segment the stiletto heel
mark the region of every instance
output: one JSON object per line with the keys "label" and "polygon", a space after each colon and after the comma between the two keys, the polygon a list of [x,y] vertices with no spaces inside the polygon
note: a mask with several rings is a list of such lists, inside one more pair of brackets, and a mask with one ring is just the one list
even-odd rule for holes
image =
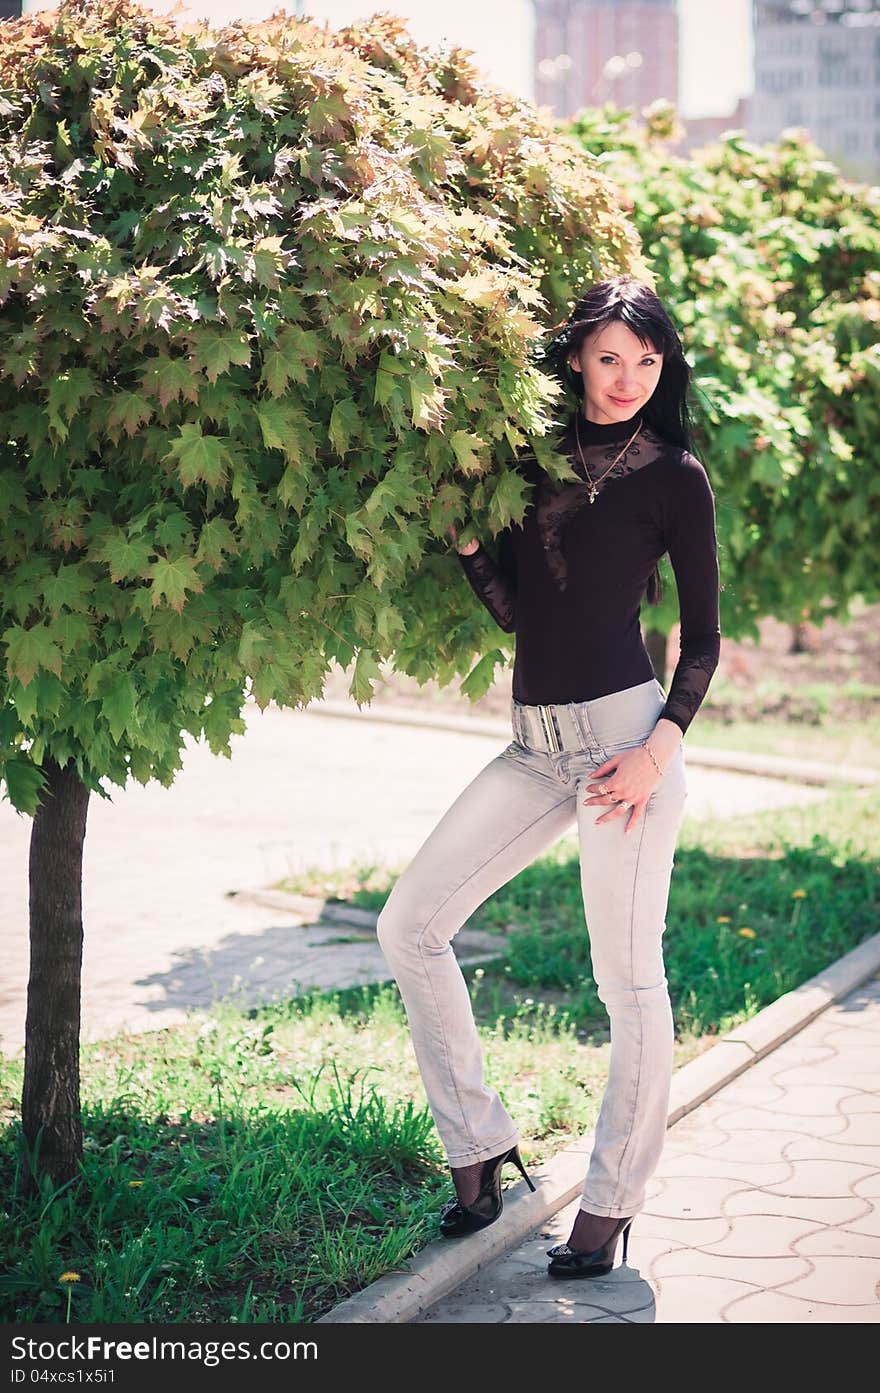
{"label": "stiletto heel", "polygon": [[505,1152],[483,1162],[480,1180],[480,1189],[472,1204],[466,1205],[456,1198],[448,1202],[441,1211],[440,1229],[442,1236],[451,1237],[477,1231],[495,1222],[502,1212],[501,1172],[504,1164],[509,1161],[515,1164],[533,1193],[536,1189],[524,1167],[517,1145]]}
{"label": "stiletto heel", "polygon": [[622,1247],[622,1265],[626,1265],[627,1261],[627,1256],[629,1236],[632,1220],[631,1218],[629,1222],[623,1230],[622,1233],[623,1242]]}
{"label": "stiletto heel", "polygon": [[577,1278],[604,1275],[612,1270],[614,1250],[618,1236],[623,1233],[622,1264],[627,1262],[628,1240],[633,1217],[619,1219],[604,1245],[590,1252],[580,1252],[572,1249],[564,1242],[547,1251],[552,1260],[547,1270],[550,1276],[564,1278]]}
{"label": "stiletto heel", "polygon": [[522,1177],[526,1182],[531,1192],[536,1192],[536,1188],[525,1168],[517,1146],[511,1153],[508,1153],[508,1159],[512,1161],[518,1168]]}

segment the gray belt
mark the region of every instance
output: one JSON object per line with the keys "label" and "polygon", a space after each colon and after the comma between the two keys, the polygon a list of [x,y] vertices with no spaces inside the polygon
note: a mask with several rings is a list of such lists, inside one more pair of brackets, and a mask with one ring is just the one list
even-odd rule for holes
{"label": "gray belt", "polygon": [[581,703],[526,705],[513,701],[511,708],[513,733],[516,740],[530,749],[542,752],[580,751],[597,747],[598,743],[590,731]]}

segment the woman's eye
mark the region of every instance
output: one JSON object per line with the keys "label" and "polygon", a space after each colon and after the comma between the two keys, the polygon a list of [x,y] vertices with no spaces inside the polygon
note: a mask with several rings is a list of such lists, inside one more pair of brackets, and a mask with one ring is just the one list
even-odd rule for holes
{"label": "woman's eye", "polygon": [[[603,355],[599,360],[603,363],[614,363],[614,359],[607,355]],[[642,360],[644,365],[651,366],[655,365],[656,360],[653,358],[647,358]]]}

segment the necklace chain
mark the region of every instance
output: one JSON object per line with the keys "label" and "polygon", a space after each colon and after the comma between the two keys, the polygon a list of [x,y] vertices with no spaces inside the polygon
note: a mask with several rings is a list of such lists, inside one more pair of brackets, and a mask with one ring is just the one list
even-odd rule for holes
{"label": "necklace chain", "polygon": [[633,443],[642,428],[642,421],[640,420],[633,434],[608,467],[598,478],[594,480],[586,464],[580,439],[579,425],[580,409],[578,408],[575,419],[576,439],[578,451],[583,468],[589,482],[589,498],[590,504],[594,503],[597,496],[597,486],[615,466]]}

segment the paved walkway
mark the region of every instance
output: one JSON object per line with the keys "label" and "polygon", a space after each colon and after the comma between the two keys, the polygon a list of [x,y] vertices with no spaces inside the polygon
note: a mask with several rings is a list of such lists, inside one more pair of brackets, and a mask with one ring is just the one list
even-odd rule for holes
{"label": "paved walkway", "polygon": [[548,1247],[567,1238],[579,1202],[574,1201],[506,1255],[489,1264],[419,1319],[424,1323],[880,1323],[880,974],[874,976],[671,1127],[645,1209],[633,1220],[626,1268],[619,1264],[604,1278],[557,1281],[546,1276]]}
{"label": "paved walkway", "polygon": [[[124,791],[109,785],[112,800],[90,799],[84,857],[83,1039],[95,1040],[122,1029],[155,1029],[182,1021],[189,1010],[235,990],[248,1005],[315,987],[327,989],[386,978],[387,967],[374,938],[325,925],[307,927],[303,917],[255,903],[239,892],[260,889],[294,872],[359,864],[403,865],[461,790],[507,742],[497,735],[474,734],[321,715],[318,702],[304,712],[247,706],[247,734],[232,739],[233,759],[225,761],[188,737],[183,768],[171,788],[133,783]],[[28,966],[28,849],[32,822],[3,802],[0,808],[0,1049],[14,1054],[23,1044]],[[690,766],[687,816],[696,817],[815,802],[827,796],[819,787]]]}

